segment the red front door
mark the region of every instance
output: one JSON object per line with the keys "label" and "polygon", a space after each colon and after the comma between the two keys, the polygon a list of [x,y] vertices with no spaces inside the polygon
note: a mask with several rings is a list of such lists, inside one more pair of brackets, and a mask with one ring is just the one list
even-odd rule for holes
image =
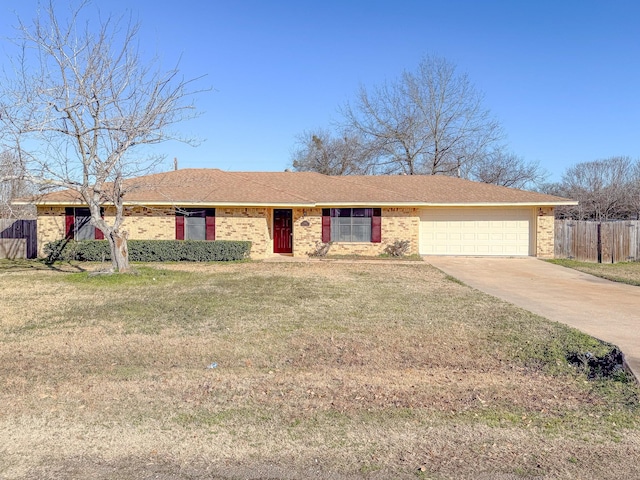
{"label": "red front door", "polygon": [[292,253],[292,237],[293,233],[292,224],[292,209],[274,209],[274,253]]}

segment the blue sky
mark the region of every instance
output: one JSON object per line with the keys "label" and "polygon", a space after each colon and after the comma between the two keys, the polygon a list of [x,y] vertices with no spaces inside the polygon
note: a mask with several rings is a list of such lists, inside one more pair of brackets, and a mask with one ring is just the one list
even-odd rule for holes
{"label": "blue sky", "polygon": [[[618,155],[640,158],[640,2],[609,0],[488,0],[429,0],[417,1],[343,0],[305,1],[184,0],[177,2],[138,0],[93,0],[103,12],[117,14],[131,12],[141,22],[140,43],[144,56],[158,54],[168,69],[181,57],[180,69],[186,78],[206,76],[197,86],[214,88],[197,96],[196,103],[203,115],[179,126],[182,133],[205,139],[197,148],[173,142],[163,144],[160,151],[167,156],[167,167],[176,156],[181,167],[211,167],[229,170],[283,170],[289,166],[296,135],[305,130],[329,126],[339,105],[353,98],[359,85],[372,86],[399,76],[404,69],[414,70],[425,53],[441,56],[454,63],[485,95],[485,105],[504,125],[509,150],[529,160],[537,161],[557,179],[572,164]],[[20,2],[3,1],[0,10],[0,37],[10,36],[16,10],[24,18],[32,17],[38,1],[24,0]]]}

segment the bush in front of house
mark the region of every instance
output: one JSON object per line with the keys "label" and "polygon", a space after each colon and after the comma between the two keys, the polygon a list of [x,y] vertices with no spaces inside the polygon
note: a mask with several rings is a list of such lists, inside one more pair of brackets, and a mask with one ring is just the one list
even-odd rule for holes
{"label": "bush in front of house", "polygon": [[331,247],[332,242],[324,243],[317,240],[314,247],[308,254],[309,257],[326,257]]}
{"label": "bush in front of house", "polygon": [[[248,258],[251,247],[251,242],[245,241],[204,241],[188,240],[184,241],[164,240],[128,240],[129,261],[152,262],[189,261],[197,262],[220,261],[236,261]],[[110,261],[110,252],[108,240],[85,240],[81,241],[67,240],[46,243],[44,250],[48,261],[52,262],[57,260],[102,261]]]}
{"label": "bush in front of house", "polygon": [[405,256],[408,252],[410,248],[410,240],[396,240],[393,244],[389,244],[385,249],[385,253],[393,257],[401,257]]}

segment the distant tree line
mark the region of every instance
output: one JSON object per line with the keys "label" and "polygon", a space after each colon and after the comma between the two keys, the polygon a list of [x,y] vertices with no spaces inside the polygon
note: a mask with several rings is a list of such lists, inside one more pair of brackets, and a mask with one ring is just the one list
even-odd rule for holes
{"label": "distant tree line", "polygon": [[340,119],[331,129],[318,129],[301,133],[298,137],[292,160],[293,169],[300,171],[314,171],[329,175],[376,174],[418,174],[458,176],[488,183],[517,188],[533,187],[542,184],[548,174],[535,162],[529,162],[517,155],[507,151],[503,143],[505,136],[501,125],[483,105],[484,95],[474,87],[466,74],[458,72],[455,65],[441,57],[426,56],[415,71],[406,71],[397,79],[369,89],[361,86],[353,101],[341,106],[338,111]]}
{"label": "distant tree line", "polygon": [[600,221],[630,219],[640,219],[640,159],[634,160],[627,156],[616,156],[610,158],[579,163],[566,169],[559,182],[546,184],[540,188],[543,192],[573,199],[579,201],[578,206],[566,207],[559,207],[556,212],[556,217],[584,220]]}

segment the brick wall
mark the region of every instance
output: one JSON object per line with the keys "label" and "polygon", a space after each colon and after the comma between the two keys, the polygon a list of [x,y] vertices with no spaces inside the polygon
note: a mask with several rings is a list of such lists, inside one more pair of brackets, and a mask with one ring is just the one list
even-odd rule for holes
{"label": "brick wall", "polygon": [[[269,208],[216,208],[216,240],[247,240],[252,242],[251,258],[263,258],[273,254],[273,210]],[[334,243],[331,248],[332,254],[354,254],[368,256],[374,256],[383,253],[386,246],[397,240],[411,240],[411,253],[418,253],[419,218],[417,209],[407,208],[382,208],[382,243]],[[169,240],[175,239],[175,218],[173,208],[126,207],[122,229],[129,231],[129,239],[146,239]],[[293,208],[293,255],[299,257],[306,257],[315,250],[316,244],[322,237],[322,208]],[[63,238],[65,233],[65,207],[38,207],[38,253],[43,256],[43,247],[45,243]],[[108,206],[105,210],[105,220],[109,223],[113,222],[115,210]]]}
{"label": "brick wall", "polygon": [[264,208],[216,208],[216,240],[240,240],[252,242],[251,253],[251,257],[255,259],[264,257],[272,254],[273,250],[272,223],[272,209]]}
{"label": "brick wall", "polygon": [[[137,206],[133,207],[126,207],[124,212],[125,216],[121,229],[129,233],[129,239],[136,240],[175,240],[175,210],[171,207],[161,208],[163,207],[146,207]],[[115,208],[106,208],[104,217],[107,223],[112,225],[115,218]]]}
{"label": "brick wall", "polygon": [[307,256],[316,250],[316,243],[322,240],[322,209],[317,208],[293,209],[293,255],[296,257],[303,257]]}
{"label": "brick wall", "polygon": [[[337,242],[332,244],[329,254],[345,255],[377,256],[384,252],[385,248],[397,240],[410,240],[410,254],[418,253],[419,219],[418,209],[413,208],[382,208],[382,232],[381,243],[361,242],[363,243]],[[293,237],[293,254],[297,257],[307,256],[316,249],[316,243],[322,239],[322,209],[317,208],[293,209],[294,232]]]}
{"label": "brick wall", "polygon": [[[273,210],[269,208],[216,208],[216,240],[247,240],[252,242],[251,257],[257,259],[270,256],[273,252]],[[397,240],[410,240],[410,254],[419,253],[419,214],[417,208],[382,208],[382,243],[334,243],[331,247],[330,254],[376,256],[384,252],[385,247]],[[129,239],[147,239],[170,240],[175,239],[175,222],[174,209],[170,207],[163,208],[127,207],[122,229],[129,231]],[[293,208],[293,255],[297,257],[306,257],[316,249],[316,243],[322,239],[322,208]],[[64,237],[65,221],[65,207],[38,207],[37,233],[38,245],[38,255],[42,257],[44,244]],[[543,207],[536,210],[536,255],[541,258],[554,258],[554,207]],[[115,213],[113,209],[108,207],[105,211],[105,219],[111,224]]]}
{"label": "brick wall", "polygon": [[44,257],[44,245],[49,242],[63,239],[65,235],[65,207],[37,207],[37,229],[38,257]]}
{"label": "brick wall", "polygon": [[[129,232],[129,239],[146,239],[169,240],[175,239],[175,220],[173,208],[126,207],[125,216],[121,229]],[[65,207],[38,207],[38,218],[37,222],[38,234],[38,256],[44,256],[43,248],[46,243],[64,238],[65,232]],[[105,221],[112,225],[115,218],[115,209],[111,207],[106,207],[104,214]]]}
{"label": "brick wall", "polygon": [[419,251],[419,223],[420,221],[418,208],[382,208],[382,249],[381,254],[388,244],[392,244],[398,240],[410,240],[410,249],[408,254],[417,254]]}
{"label": "brick wall", "polygon": [[[274,251],[271,232],[271,210],[266,208],[216,208],[216,239],[223,240],[247,240],[252,242],[251,257],[256,258],[262,258]],[[135,207],[126,207],[125,216],[121,229],[129,232],[129,239],[175,240],[175,215],[173,207],[159,208]],[[65,207],[39,207],[37,224],[38,232],[38,256],[44,256],[43,248],[46,243],[64,238],[65,232]],[[107,207],[104,212],[105,220],[112,225],[115,215],[115,208]]]}
{"label": "brick wall", "polygon": [[555,226],[554,207],[542,207],[537,209],[536,226],[536,256],[540,258],[554,258],[554,232]]}

